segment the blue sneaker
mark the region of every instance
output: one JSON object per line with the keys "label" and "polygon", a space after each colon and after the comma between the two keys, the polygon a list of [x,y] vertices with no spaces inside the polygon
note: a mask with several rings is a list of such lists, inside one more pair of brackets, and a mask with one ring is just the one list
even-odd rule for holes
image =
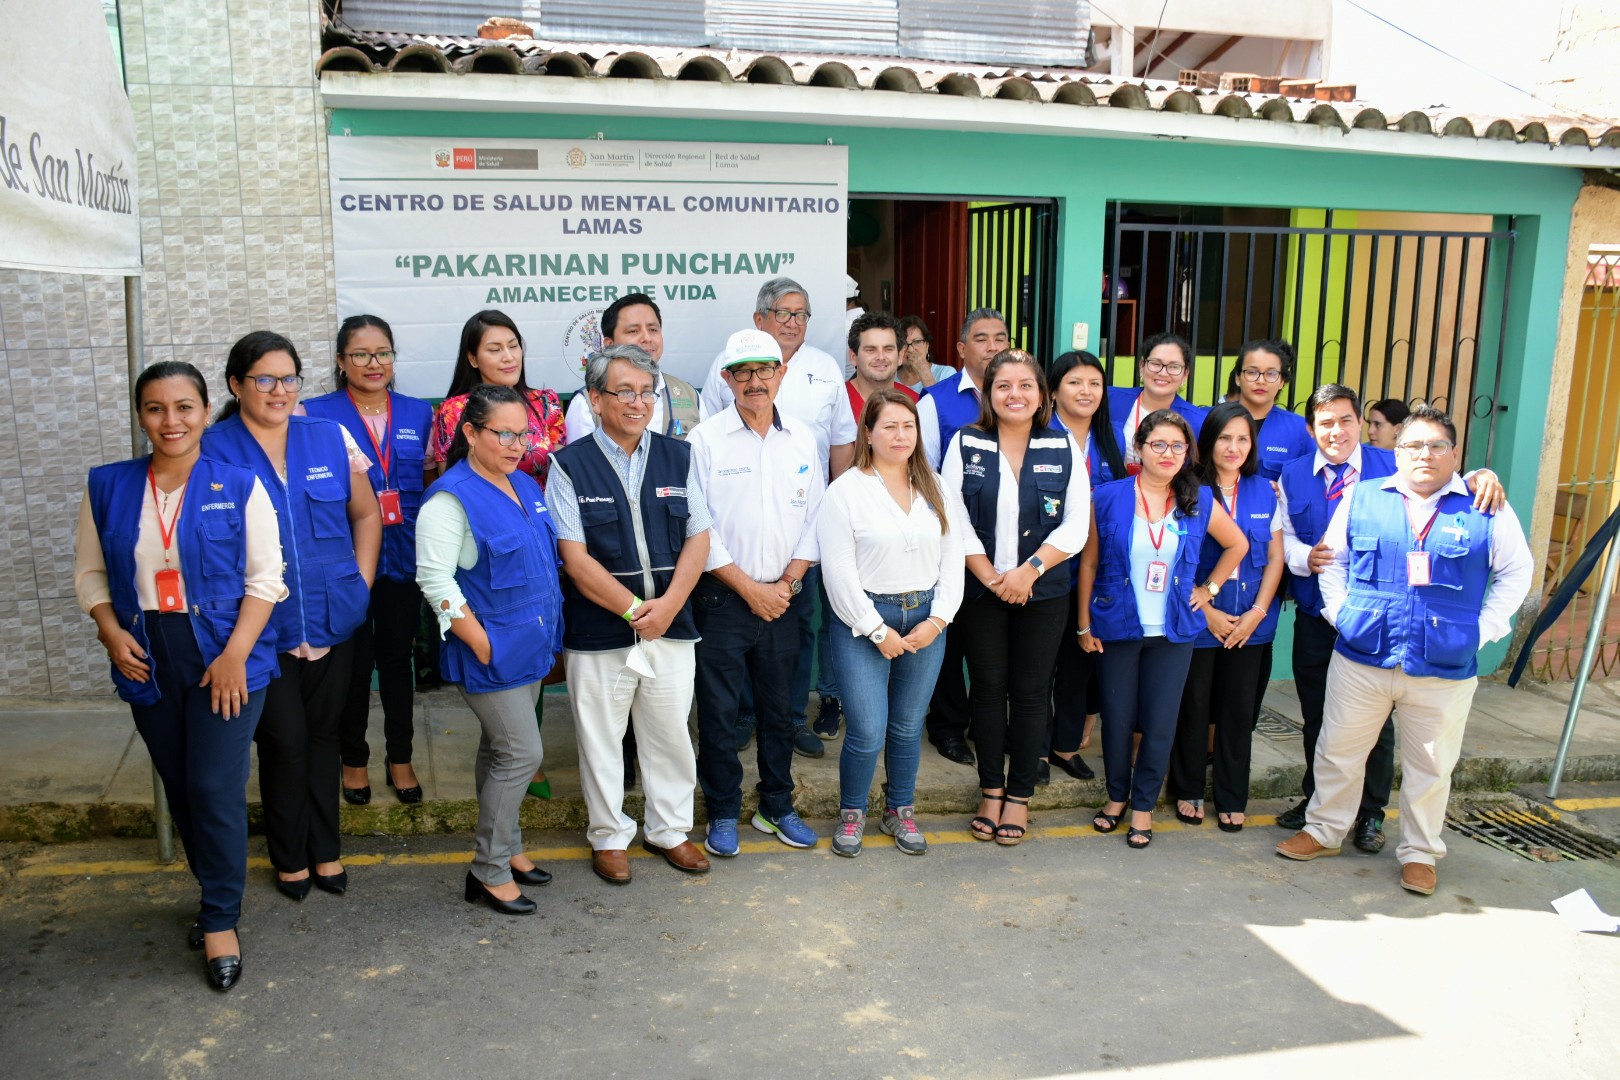
{"label": "blue sneaker", "polygon": [[804,849],[816,847],[818,836],[810,827],[805,824],[796,812],[789,810],[773,820],[760,811],[756,811],[751,823],[753,828],[764,833],[773,834],[783,843],[791,847]]}
{"label": "blue sneaker", "polygon": [[712,855],[729,858],[738,855],[740,849],[737,832],[738,819],[717,819],[709,822],[703,847]]}

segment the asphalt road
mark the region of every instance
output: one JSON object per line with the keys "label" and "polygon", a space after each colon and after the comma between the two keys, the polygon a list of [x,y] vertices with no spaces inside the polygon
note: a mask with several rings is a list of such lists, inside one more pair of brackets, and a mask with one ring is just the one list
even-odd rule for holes
{"label": "asphalt road", "polygon": [[1084,811],[1039,814],[1030,839],[1014,850],[972,841],[957,817],[925,820],[934,848],[923,858],[902,856],[874,826],[859,860],[791,849],[749,832],[742,855],[701,878],[686,878],[649,857],[633,857],[634,883],[615,889],[594,878],[578,834],[529,835],[528,845],[557,880],[529,893],[542,905],[538,916],[511,919],[461,900],[469,838],[350,839],[351,892],[293,903],[273,892],[258,838],[243,924],[244,982],[227,995],[210,990],[183,938],[196,904],[190,875],[152,864],[150,840],[0,849],[0,1045],[11,1077],[207,1077],[1036,1077],[1131,1070],[1154,1076],[1376,1075],[1615,1076],[1620,1065],[1620,935],[1573,934],[1547,906],[1552,898],[1585,886],[1606,910],[1620,913],[1620,868],[1610,861],[1537,864],[1455,837],[1433,898],[1401,892],[1392,851],[1293,864],[1271,852],[1282,831],[1256,823],[1237,836],[1163,822],[1146,853],[1092,832]]}

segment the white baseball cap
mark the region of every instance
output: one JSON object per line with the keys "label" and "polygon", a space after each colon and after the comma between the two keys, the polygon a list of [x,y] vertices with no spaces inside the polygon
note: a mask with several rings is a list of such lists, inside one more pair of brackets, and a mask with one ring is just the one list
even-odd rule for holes
{"label": "white baseball cap", "polygon": [[852,299],[858,297],[860,288],[858,281],[851,275],[846,274],[846,299]]}
{"label": "white baseball cap", "polygon": [[782,354],[778,342],[769,334],[757,329],[750,328],[737,331],[730,336],[722,353],[721,368],[726,369],[745,363],[782,363]]}

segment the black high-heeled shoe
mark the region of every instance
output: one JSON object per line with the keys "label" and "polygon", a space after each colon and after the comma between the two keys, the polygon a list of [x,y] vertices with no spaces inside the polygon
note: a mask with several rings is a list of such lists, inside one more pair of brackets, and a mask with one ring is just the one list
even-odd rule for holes
{"label": "black high-heeled shoe", "polygon": [[396,785],[392,777],[391,764],[385,760],[385,776],[388,787],[394,790],[397,798],[403,804],[420,804],[423,798],[423,790],[420,784],[407,788],[401,788]]}
{"label": "black high-heeled shoe", "polygon": [[228,991],[239,981],[242,968],[242,949],[238,933],[238,954],[224,955],[205,960],[205,972],[208,983],[215,989],[221,991]]}
{"label": "black high-heeled shoe", "polygon": [[325,892],[335,895],[343,895],[346,891],[348,880],[347,870],[343,869],[332,875],[311,874],[315,886]]}
{"label": "black high-heeled shoe", "polygon": [[281,893],[294,901],[301,902],[309,895],[312,885],[311,875],[301,879],[291,880],[284,879],[277,875],[276,880],[276,888]]}
{"label": "black high-heeled shoe", "polygon": [[528,870],[521,870],[515,867],[511,868],[513,879],[522,885],[535,886],[543,886],[552,881],[554,875],[536,866]]}
{"label": "black high-heeled shoe", "polygon": [[189,948],[194,950],[203,948],[205,941],[204,932],[200,926],[200,922],[194,921],[188,929],[187,938],[187,944]]}
{"label": "black high-heeled shoe", "polygon": [[526,915],[533,914],[538,906],[533,900],[521,895],[513,900],[504,900],[494,895],[469,871],[466,876],[464,897],[467,902],[476,903],[482,900],[498,913],[509,915]]}
{"label": "black high-heeled shoe", "polygon": [[368,805],[372,795],[371,789],[369,785],[357,788],[342,787],[342,798],[351,805]]}

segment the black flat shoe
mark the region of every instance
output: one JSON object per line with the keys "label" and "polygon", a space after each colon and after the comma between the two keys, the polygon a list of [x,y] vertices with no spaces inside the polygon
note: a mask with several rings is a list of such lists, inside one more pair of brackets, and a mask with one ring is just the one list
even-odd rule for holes
{"label": "black flat shoe", "polygon": [[238,940],[238,954],[220,956],[205,960],[205,971],[208,982],[215,990],[228,991],[239,981],[242,968],[241,944]]}
{"label": "black flat shoe", "polygon": [[282,894],[295,901],[301,902],[309,895],[312,885],[311,877],[294,880],[285,880],[278,875],[276,879],[276,888]]}
{"label": "black flat shoe", "polygon": [[352,805],[368,805],[372,795],[370,785],[359,788],[342,787],[342,794],[344,801]]}
{"label": "black flat shoe", "polygon": [[385,777],[388,786],[395,791],[396,796],[402,804],[418,804],[422,802],[423,796],[423,788],[419,785],[407,788],[398,788],[393,780],[391,770],[391,765],[385,761]]}
{"label": "black flat shoe", "polygon": [[346,869],[332,875],[311,874],[315,886],[325,892],[335,895],[343,895],[346,891],[348,880]]}
{"label": "black flat shoe", "polygon": [[930,740],[941,755],[951,761],[965,765],[974,765],[975,757],[973,752],[962,737],[953,736],[936,740]]}
{"label": "black flat shoe", "polygon": [[535,886],[544,886],[553,880],[552,874],[536,866],[529,870],[520,870],[514,867],[511,868],[513,879],[522,885]]}
{"label": "black flat shoe", "polygon": [[464,897],[467,902],[476,903],[482,900],[498,913],[509,915],[532,915],[537,909],[537,904],[533,900],[521,895],[515,900],[503,900],[493,894],[469,872],[466,877]]}
{"label": "black flat shoe", "polygon": [[194,950],[203,948],[205,941],[204,931],[202,929],[199,922],[194,921],[188,929],[187,938],[187,944],[189,948]]}
{"label": "black flat shoe", "polygon": [[1095,772],[1085,763],[1080,754],[1076,753],[1068,759],[1055,754],[1050,757],[1050,764],[1063,771],[1077,780],[1091,780],[1095,778]]}

